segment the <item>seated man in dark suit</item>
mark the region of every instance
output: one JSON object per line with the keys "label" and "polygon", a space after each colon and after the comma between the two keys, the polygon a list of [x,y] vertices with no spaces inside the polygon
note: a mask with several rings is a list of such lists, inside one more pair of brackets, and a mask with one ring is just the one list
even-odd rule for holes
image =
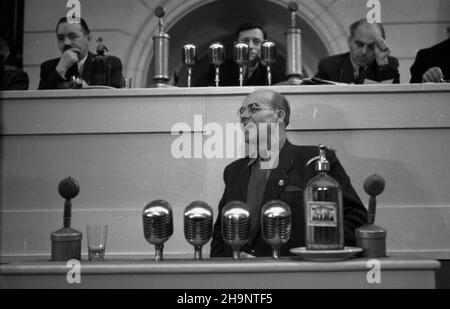
{"label": "seated man in dark suit", "polygon": [[[221,213],[224,206],[231,201],[240,201],[249,204],[251,215],[256,220],[252,220],[249,244],[245,246],[242,250],[253,256],[271,256],[272,248],[264,242],[261,234],[260,221],[260,212],[263,205],[269,201],[276,199],[286,202],[290,207],[292,215],[292,226],[290,240],[281,249],[281,256],[292,255],[289,249],[297,247],[305,246],[305,221],[303,199],[303,191],[308,181],[317,174],[312,163],[306,168],[306,163],[312,158],[318,156],[318,146],[299,146],[291,144],[286,138],[285,131],[289,123],[290,111],[289,104],[284,96],[272,90],[258,90],[247,96],[239,110],[240,119],[245,128],[263,123],[279,124],[279,137],[275,140],[279,141],[279,155],[277,163],[272,165],[272,169],[263,166],[268,156],[258,151],[258,156],[251,156],[234,161],[225,168],[224,172],[225,190],[219,203],[217,219],[214,226],[213,239],[211,245],[211,257],[232,257],[232,250],[224,241],[221,231]],[[326,154],[330,167],[329,175],[339,182],[343,191],[344,235],[345,245],[351,246],[356,244],[355,229],[367,222],[367,211],[352,186],[349,178],[333,151],[329,150]],[[256,139],[246,134],[246,143]]]}
{"label": "seated man in dark suit", "polygon": [[[58,49],[61,51],[61,57],[49,60],[41,64],[39,89],[55,89],[62,88],[74,77],[81,78],[88,86],[90,83],[91,72],[92,66],[92,61],[95,55],[89,51],[89,43],[91,38],[89,29],[85,21],[81,18],[80,23],[69,23],[66,17],[62,17],[59,21],[56,28],[56,32]],[[119,88],[123,86],[122,65],[120,59],[109,55],[109,61],[111,68],[109,85],[113,87]]]}
{"label": "seated man in dark suit", "polygon": [[10,53],[9,47],[7,43],[0,37],[0,91],[13,90],[27,90],[29,86],[29,79],[27,73],[20,69],[14,66],[6,65],[5,63]]}
{"label": "seated man in dark suit", "polygon": [[[243,42],[249,45],[249,60],[247,65],[244,65],[244,77],[243,86],[259,86],[268,85],[267,76],[267,70],[265,65],[261,60],[261,45],[267,37],[266,31],[260,26],[253,23],[244,23],[240,25],[235,34],[235,42]],[[219,86],[239,86],[239,67],[232,58],[227,58],[220,68],[220,81]],[[272,79],[272,85],[282,81],[284,76],[273,66],[271,71]],[[207,86],[215,86],[215,70],[212,65],[207,80]]]}
{"label": "seated man in dark suit", "polygon": [[420,50],[417,54],[415,61],[410,70],[412,76],[410,82],[415,83],[429,82],[440,83],[450,79],[450,38],[442,42],[429,48]]}
{"label": "seated man in dark suit", "polygon": [[362,19],[350,25],[350,36],[348,40],[349,52],[325,58],[320,61],[317,74],[314,77],[332,81],[346,83],[363,84],[365,79],[369,79],[376,82],[380,82],[393,79],[393,83],[400,83],[400,77],[398,69],[399,64],[396,58],[389,56],[390,52],[389,48],[385,42],[385,32],[382,24],[369,24],[366,19]]}

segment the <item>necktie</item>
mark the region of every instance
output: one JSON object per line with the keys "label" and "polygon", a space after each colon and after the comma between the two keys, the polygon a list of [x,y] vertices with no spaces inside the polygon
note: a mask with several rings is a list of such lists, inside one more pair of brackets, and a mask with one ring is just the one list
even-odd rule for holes
{"label": "necktie", "polygon": [[268,170],[260,168],[260,160],[258,159],[252,166],[252,168],[248,186],[247,197],[247,205],[249,206],[251,218],[250,217],[251,226],[250,235],[255,235],[259,226],[261,205],[263,198],[266,183],[267,179],[267,174]]}
{"label": "necktie", "polygon": [[363,84],[365,78],[366,72],[366,68],[364,67],[359,67],[358,75],[356,79],[355,80],[355,84]]}
{"label": "necktie", "polygon": [[69,69],[66,74],[66,78],[69,80],[72,80],[72,77],[75,76],[76,78],[79,77],[80,74],[79,73],[77,64],[76,63],[70,68]]}

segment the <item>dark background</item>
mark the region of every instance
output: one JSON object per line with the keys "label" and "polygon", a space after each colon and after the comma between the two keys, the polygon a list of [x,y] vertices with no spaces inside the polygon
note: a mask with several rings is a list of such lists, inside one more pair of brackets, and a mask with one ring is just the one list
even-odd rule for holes
{"label": "dark background", "polygon": [[8,43],[10,50],[10,54],[5,63],[20,68],[23,66],[23,45],[24,11],[24,0],[0,0],[0,36]]}

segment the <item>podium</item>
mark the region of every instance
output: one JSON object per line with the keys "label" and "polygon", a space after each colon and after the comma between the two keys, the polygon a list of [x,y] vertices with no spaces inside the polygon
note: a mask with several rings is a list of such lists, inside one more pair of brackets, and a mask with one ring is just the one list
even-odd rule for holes
{"label": "podium", "polygon": [[[109,259],[99,262],[80,261],[80,283],[67,283],[67,274],[72,269],[61,262],[36,261],[20,262],[0,265],[0,281],[2,288],[56,288],[63,289],[88,288],[179,289],[348,289],[377,289],[381,288],[426,289],[435,287],[434,271],[441,266],[438,261],[412,257],[390,257],[377,259],[376,268],[372,260],[358,258],[344,261],[330,262],[311,262],[289,257],[278,260],[258,258],[234,261],[230,258],[215,258],[196,261],[189,259],[174,259],[157,262],[149,260]],[[374,274],[377,269],[379,274]]]}
{"label": "podium", "polygon": [[[164,282],[163,277],[176,278],[168,272],[159,278],[157,268],[165,271],[180,267],[179,277],[189,278],[189,269],[217,269],[208,275],[199,276],[199,287],[211,277],[223,276],[224,282],[238,281],[247,282],[237,274],[226,273],[238,265],[249,267],[242,274],[251,273],[257,287],[265,282],[257,270],[274,267],[285,282],[307,276],[313,285],[327,280],[316,280],[314,276],[324,276],[320,269],[332,276],[337,271],[326,267],[360,267],[347,273],[364,286],[365,260],[353,260],[329,265],[285,260],[278,262],[258,260],[233,265],[229,261],[207,260],[196,264],[192,261],[168,261],[158,264],[147,261],[120,261],[122,255],[145,256],[154,249],[144,239],[142,227],[142,210],[149,201],[159,198],[166,199],[174,208],[174,235],[165,245],[165,255],[189,255],[194,249],[184,240],[182,211],[191,201],[202,200],[212,206],[216,218],[218,201],[223,192],[223,169],[235,159],[225,156],[210,159],[204,156],[178,159],[171,154],[171,147],[179,135],[171,130],[175,124],[183,123],[194,140],[200,136],[202,146],[209,136],[203,135],[206,124],[215,123],[223,127],[228,123],[238,123],[236,111],[247,94],[262,87],[206,87],[202,88],[130,89],[95,89],[0,92],[1,142],[0,259],[2,271],[28,274],[46,270],[38,276],[26,276],[26,285],[39,276],[58,274],[57,287],[65,282],[62,273],[68,272],[64,264],[51,264],[45,260],[29,264],[24,261],[48,255],[51,250],[50,233],[61,225],[62,207],[56,188],[61,179],[71,176],[80,182],[80,195],[73,201],[72,226],[85,234],[87,224],[109,224],[107,260],[103,266],[83,263],[87,285],[91,274],[113,269],[138,269],[147,275],[141,277],[150,287],[153,280]],[[450,84],[403,84],[397,85],[281,86],[270,87],[284,94],[291,105],[291,119],[286,136],[293,144],[316,145],[323,143],[337,150],[337,155],[362,201],[368,201],[361,184],[369,174],[377,173],[386,179],[386,188],[378,202],[376,223],[388,230],[387,249],[389,256],[418,256],[425,260],[450,259],[448,220],[450,216],[450,167],[448,163],[450,127]],[[419,283],[407,277],[407,271],[396,269],[406,287]],[[399,265],[404,262],[388,259],[382,265]],[[7,276],[9,282],[19,284],[19,276]],[[86,237],[82,238],[82,255],[87,253]],[[209,250],[208,245],[203,248],[205,258]]]}

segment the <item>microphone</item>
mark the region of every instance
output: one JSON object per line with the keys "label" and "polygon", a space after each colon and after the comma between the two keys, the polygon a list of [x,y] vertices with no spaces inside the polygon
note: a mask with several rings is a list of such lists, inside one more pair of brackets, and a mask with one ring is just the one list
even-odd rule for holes
{"label": "microphone", "polygon": [[270,86],[272,82],[271,73],[271,65],[275,62],[276,58],[276,44],[270,41],[264,41],[261,47],[261,57],[262,61],[266,64],[267,72],[267,77],[268,85]]}
{"label": "microphone", "polygon": [[219,85],[220,78],[219,77],[219,69],[223,62],[225,57],[224,46],[221,42],[217,42],[210,45],[208,50],[209,58],[210,63],[214,65],[215,67],[215,79],[216,87],[220,86]]}
{"label": "microphone", "polygon": [[296,28],[296,11],[298,11],[298,4],[296,2],[292,1],[291,0],[288,4],[288,10],[290,11],[291,17],[291,28]]}
{"label": "microphone", "polygon": [[286,74],[291,82],[289,83],[297,84],[301,83],[302,71],[302,52],[301,43],[302,39],[301,30],[298,28],[296,20],[296,13],[298,10],[298,4],[292,0],[288,5],[288,10],[289,10],[291,19],[290,26],[285,32],[286,44]]}
{"label": "microphone", "polygon": [[213,211],[211,207],[206,203],[201,201],[196,201],[189,204],[186,208],[184,212],[184,233],[185,237],[189,244],[193,245],[195,250],[195,260],[202,260],[202,246],[208,242],[212,236],[213,224]]}
{"label": "microphone", "polygon": [[65,199],[64,210],[64,214],[63,225],[65,228],[70,227],[71,223],[71,207],[72,209],[71,199],[75,198],[79,194],[80,188],[78,183],[73,177],[69,177],[64,179],[59,183],[58,187],[58,191],[60,195]]}
{"label": "microphone", "polygon": [[163,244],[173,235],[173,215],[171,206],[165,200],[156,200],[149,203],[143,210],[143,226],[145,239],[151,244],[155,245],[155,261],[159,261],[163,259]]}
{"label": "microphone", "polygon": [[64,205],[63,224],[63,228],[51,233],[51,261],[66,261],[72,259],[81,260],[81,247],[82,233],[72,228],[71,227],[71,214],[72,204],[71,200],[79,194],[80,190],[78,182],[71,176],[60,181],[58,187],[58,191],[61,197],[65,199]]}
{"label": "microphone", "polygon": [[222,233],[225,243],[231,246],[233,250],[233,259],[238,260],[240,257],[240,248],[244,246],[249,240],[250,232],[250,211],[248,205],[242,202],[238,201],[231,201],[225,205],[222,211]]}
{"label": "microphone", "polygon": [[376,209],[376,196],[382,193],[385,187],[385,182],[384,178],[376,174],[372,174],[365,179],[363,186],[366,193],[370,196],[369,200],[368,223],[360,227],[355,230],[356,242],[357,247],[363,248],[362,257],[369,258],[386,257],[386,242],[387,230],[374,224]]}
{"label": "microphone", "polygon": [[163,18],[167,12],[163,7],[159,6],[154,10],[154,15],[158,17],[159,31],[153,35],[152,39],[153,39],[154,68],[154,73],[153,78],[156,82],[156,85],[164,85],[170,80],[169,73],[169,46],[170,36],[164,32],[164,27]]}
{"label": "microphone", "polygon": [[366,193],[370,196],[369,201],[368,222],[369,224],[373,224],[375,220],[376,208],[376,196],[380,194],[384,191],[385,186],[385,182],[384,178],[376,174],[375,174],[368,176],[365,180],[363,186]]}
{"label": "microphone", "polygon": [[191,44],[187,44],[182,47],[182,58],[183,62],[188,68],[188,79],[187,81],[188,87],[191,87],[192,67],[196,64],[197,60],[197,54],[195,45]]}
{"label": "microphone", "polygon": [[239,66],[239,76],[240,86],[243,86],[243,65],[247,64],[247,63],[249,59],[249,45],[243,42],[238,42],[234,44],[233,51],[233,56],[234,60]]}
{"label": "microphone", "polygon": [[291,229],[291,211],[289,206],[284,202],[280,200],[273,200],[264,205],[261,212],[262,220],[262,236],[265,242],[272,247],[272,257],[276,259],[280,258],[280,248],[283,244],[287,243],[290,237]]}

